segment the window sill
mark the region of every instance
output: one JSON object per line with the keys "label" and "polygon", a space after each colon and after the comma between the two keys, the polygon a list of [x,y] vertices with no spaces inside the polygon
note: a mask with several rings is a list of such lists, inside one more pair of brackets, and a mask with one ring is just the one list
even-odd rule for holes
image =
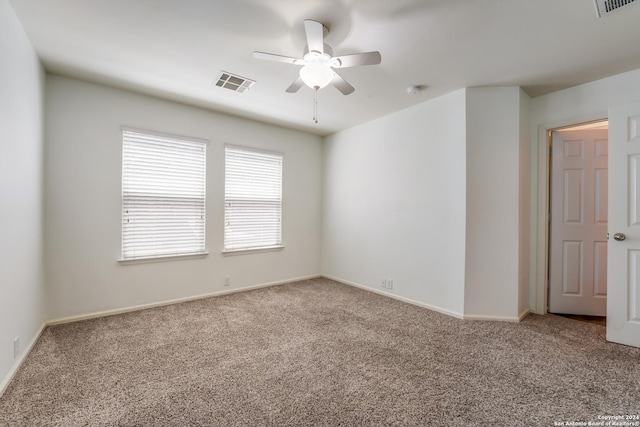
{"label": "window sill", "polygon": [[249,254],[267,252],[282,251],[285,247],[281,245],[276,246],[272,246],[259,248],[242,249],[230,250],[222,251],[223,256],[231,256]]}
{"label": "window sill", "polygon": [[208,256],[209,252],[200,252],[196,253],[182,254],[170,255],[166,255],[150,257],[143,257],[127,259],[119,259],[118,263],[122,265],[126,265],[148,263],[163,262],[202,258]]}

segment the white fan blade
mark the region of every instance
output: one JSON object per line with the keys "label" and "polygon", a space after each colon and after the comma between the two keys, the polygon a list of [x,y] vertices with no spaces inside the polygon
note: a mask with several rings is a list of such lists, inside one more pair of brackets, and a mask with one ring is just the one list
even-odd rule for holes
{"label": "white fan blade", "polygon": [[381,63],[381,56],[379,52],[376,51],[372,52],[360,53],[335,57],[333,59],[337,60],[338,64],[336,65],[331,64],[335,68],[344,68],[357,66],[372,65],[376,65]]}
{"label": "white fan blade", "polygon": [[295,93],[302,87],[304,83],[300,77],[298,77],[286,90],[287,93]]}
{"label": "white fan blade", "polygon": [[306,19],[304,22],[305,31],[307,39],[308,48],[309,52],[313,51],[318,52],[323,55],[324,51],[324,28],[322,23],[315,21]]}
{"label": "white fan blade", "polygon": [[307,62],[303,59],[300,59],[284,56],[267,53],[255,51],[252,56],[257,59],[267,60],[272,61],[287,63],[297,65],[303,65]]}
{"label": "white fan blade", "polygon": [[342,93],[345,95],[351,94],[356,89],[343,79],[336,73],[334,73],[333,80],[332,78],[331,84],[335,87]]}

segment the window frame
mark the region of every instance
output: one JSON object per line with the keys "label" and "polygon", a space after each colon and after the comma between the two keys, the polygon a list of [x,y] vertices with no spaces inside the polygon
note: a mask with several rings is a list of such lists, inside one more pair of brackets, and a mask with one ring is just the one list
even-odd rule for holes
{"label": "window frame", "polygon": [[[120,127],[122,164],[121,175],[121,242],[119,264],[133,264],[180,260],[206,257],[209,253],[207,249],[207,199],[206,195],[207,191],[207,149],[209,141],[205,139],[137,128],[126,126]],[[202,144],[204,155],[202,169],[203,176],[202,189],[202,204],[203,208],[202,213],[203,217],[202,230],[202,250],[191,252],[170,252],[154,255],[144,255],[133,257],[125,257],[125,189],[125,135],[127,132],[134,133],[153,138],[153,137],[169,139],[193,143]]]}
{"label": "window frame", "polygon": [[[278,151],[242,145],[232,144],[224,144],[224,167],[223,210],[223,242],[222,255],[229,256],[264,252],[281,251],[285,248],[284,241],[284,184],[284,174],[285,153]],[[260,153],[278,156],[280,157],[280,197],[279,240],[278,244],[257,247],[237,248],[227,249],[227,185],[228,187],[227,176],[228,167],[227,164],[227,148],[249,152]]]}

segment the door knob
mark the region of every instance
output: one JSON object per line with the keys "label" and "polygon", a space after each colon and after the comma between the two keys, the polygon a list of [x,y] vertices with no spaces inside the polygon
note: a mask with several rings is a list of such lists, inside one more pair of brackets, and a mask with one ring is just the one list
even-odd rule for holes
{"label": "door knob", "polygon": [[613,237],[615,241],[622,241],[626,239],[626,236],[622,233],[615,233]]}

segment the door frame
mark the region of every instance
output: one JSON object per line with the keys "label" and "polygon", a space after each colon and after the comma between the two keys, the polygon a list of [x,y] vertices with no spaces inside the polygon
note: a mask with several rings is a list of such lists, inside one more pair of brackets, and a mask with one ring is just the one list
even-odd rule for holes
{"label": "door frame", "polygon": [[549,249],[550,239],[549,215],[550,203],[550,168],[549,139],[552,131],[582,124],[590,123],[609,119],[607,112],[600,114],[573,118],[555,122],[543,123],[538,126],[537,141],[532,147],[532,166],[531,170],[535,172],[537,176],[532,176],[531,207],[531,216],[530,230],[532,238],[530,250],[532,267],[530,271],[530,312],[543,315],[547,313],[548,301]]}

